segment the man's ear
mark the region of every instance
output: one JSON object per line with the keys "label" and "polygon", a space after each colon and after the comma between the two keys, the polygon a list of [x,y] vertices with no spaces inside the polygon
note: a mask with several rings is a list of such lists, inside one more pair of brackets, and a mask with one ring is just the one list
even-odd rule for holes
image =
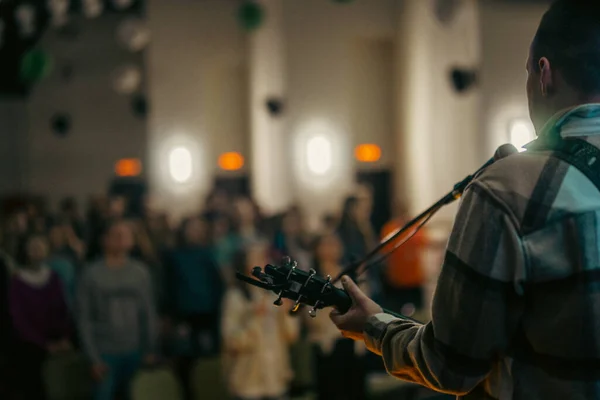
{"label": "man's ear", "polygon": [[552,94],[554,89],[553,78],[552,70],[550,62],[546,57],[542,57],[538,62],[538,66],[540,73],[540,89],[543,96],[546,97]]}

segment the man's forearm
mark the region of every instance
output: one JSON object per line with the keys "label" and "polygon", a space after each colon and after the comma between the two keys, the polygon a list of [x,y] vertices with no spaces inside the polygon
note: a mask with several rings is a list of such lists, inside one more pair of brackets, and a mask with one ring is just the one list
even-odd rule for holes
{"label": "man's forearm", "polygon": [[477,370],[464,365],[465,370],[460,372],[460,368],[451,368],[460,360],[452,360],[453,356],[451,351],[435,340],[432,323],[424,325],[392,316],[388,314],[377,314],[370,319],[365,331],[365,342],[370,351],[382,356],[387,370],[392,375],[400,379],[419,384],[440,392],[457,395],[463,395],[471,391],[487,374],[487,368]]}

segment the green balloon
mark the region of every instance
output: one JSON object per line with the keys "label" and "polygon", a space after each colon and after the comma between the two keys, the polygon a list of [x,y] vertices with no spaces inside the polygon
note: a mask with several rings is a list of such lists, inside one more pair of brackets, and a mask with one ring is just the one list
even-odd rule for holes
{"label": "green balloon", "polygon": [[256,2],[251,0],[247,0],[240,7],[238,11],[238,18],[241,25],[245,30],[250,31],[258,29],[262,24],[264,20],[265,16],[265,12],[262,6]]}
{"label": "green balloon", "polygon": [[52,67],[52,60],[49,54],[39,49],[33,49],[26,53],[21,60],[20,69],[20,76],[22,80],[29,83],[36,82],[46,77],[50,74]]}

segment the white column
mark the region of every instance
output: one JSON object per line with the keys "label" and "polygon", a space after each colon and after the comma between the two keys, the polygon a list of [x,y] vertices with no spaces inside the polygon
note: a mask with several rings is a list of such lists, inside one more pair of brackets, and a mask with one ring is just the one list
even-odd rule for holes
{"label": "white column", "polygon": [[[405,172],[398,177],[397,197],[406,201],[414,214],[423,210],[451,189],[454,184],[476,168],[479,158],[486,159],[492,155],[477,156],[480,140],[479,117],[479,91],[476,86],[466,93],[459,94],[455,92],[449,79],[450,70],[456,66],[477,68],[479,64],[479,18],[477,0],[468,0],[460,3],[452,20],[444,24],[437,20],[432,2],[405,0],[398,14],[397,59],[397,100],[398,108],[397,131],[401,136],[398,141],[398,170]],[[448,207],[440,213],[445,224],[449,225],[454,217],[455,208]]]}
{"label": "white column", "polygon": [[285,108],[283,114],[276,117],[270,115],[266,107],[266,98],[273,97],[285,100],[286,96],[285,79],[285,47],[283,29],[283,10],[282,0],[261,0],[266,16],[264,24],[249,37],[250,108],[251,132],[250,148],[251,152],[251,178],[253,195],[265,213],[275,213],[281,211],[291,204],[293,194],[290,179],[290,163],[292,159],[289,154],[288,135],[285,129]]}

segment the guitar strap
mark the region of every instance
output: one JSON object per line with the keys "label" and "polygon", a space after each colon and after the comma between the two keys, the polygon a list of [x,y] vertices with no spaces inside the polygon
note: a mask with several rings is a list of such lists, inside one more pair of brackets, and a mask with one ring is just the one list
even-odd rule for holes
{"label": "guitar strap", "polygon": [[600,149],[582,139],[570,139],[557,138],[542,140],[538,139],[525,146],[528,152],[544,152],[551,151],[551,156],[555,157],[573,166],[583,173],[600,191]]}

